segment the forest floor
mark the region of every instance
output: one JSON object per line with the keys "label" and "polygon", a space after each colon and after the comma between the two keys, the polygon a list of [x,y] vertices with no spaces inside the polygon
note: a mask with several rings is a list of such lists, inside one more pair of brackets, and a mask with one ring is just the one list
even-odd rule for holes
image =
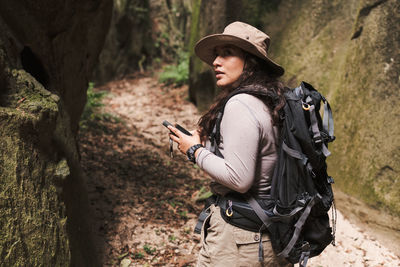
{"label": "forest floor", "polygon": [[[195,106],[187,100],[187,87],[168,87],[160,85],[155,77],[138,74],[110,83],[94,90],[108,91],[108,96],[102,101],[105,105],[103,112],[116,117],[100,121],[80,133],[79,139],[82,165],[87,175],[87,186],[92,213],[92,228],[96,237],[97,250],[104,266],[194,266],[200,246],[200,235],[192,233],[198,216],[204,204],[198,200],[207,189],[209,177],[196,166],[190,163],[175,149],[173,159],[169,155],[168,131],[161,125],[163,120],[178,123],[189,129],[193,129],[200,115]],[[336,246],[328,246],[321,255],[310,260],[308,266],[375,266],[400,266],[399,239],[391,240],[391,234],[387,234],[385,239],[375,235],[374,228],[363,227],[366,223],[356,224],[357,220],[348,221],[338,209],[336,236]],[[347,199],[341,196],[340,200]]]}

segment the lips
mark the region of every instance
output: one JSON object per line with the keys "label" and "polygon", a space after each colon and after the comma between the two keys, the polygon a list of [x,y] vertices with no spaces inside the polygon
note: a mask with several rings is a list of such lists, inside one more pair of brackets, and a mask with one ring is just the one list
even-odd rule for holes
{"label": "lips", "polygon": [[217,79],[220,78],[221,78],[221,76],[225,73],[221,71],[215,71],[215,75]]}

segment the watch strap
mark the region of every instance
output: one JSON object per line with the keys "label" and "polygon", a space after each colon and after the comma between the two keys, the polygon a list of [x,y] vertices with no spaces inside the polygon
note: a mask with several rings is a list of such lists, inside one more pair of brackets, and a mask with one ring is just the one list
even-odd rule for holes
{"label": "watch strap", "polygon": [[192,146],[187,150],[186,154],[188,159],[188,160],[194,163],[196,162],[195,159],[195,154],[196,150],[204,146],[201,144],[196,144]]}

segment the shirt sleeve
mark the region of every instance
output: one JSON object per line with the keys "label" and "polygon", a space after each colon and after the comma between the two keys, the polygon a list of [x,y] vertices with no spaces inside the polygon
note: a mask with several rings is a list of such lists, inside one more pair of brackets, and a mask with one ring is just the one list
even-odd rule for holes
{"label": "shirt sleeve", "polygon": [[218,157],[205,148],[201,150],[196,160],[198,165],[204,170],[217,182],[237,192],[244,193],[248,191],[253,184],[256,168],[260,135],[260,128],[258,122],[251,109],[248,105],[239,99],[234,97],[226,104],[220,130],[223,142],[223,152],[224,158]]}

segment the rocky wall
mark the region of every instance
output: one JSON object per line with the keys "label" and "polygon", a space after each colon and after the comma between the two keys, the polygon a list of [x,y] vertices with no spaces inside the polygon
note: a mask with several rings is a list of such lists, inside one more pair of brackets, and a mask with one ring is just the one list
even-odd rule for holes
{"label": "rocky wall", "polygon": [[105,37],[110,19],[112,5],[112,1],[49,1],[43,0],[31,2],[22,0],[8,1],[1,0],[0,5],[0,185],[0,266],[95,266],[100,265],[96,257],[90,229],[87,221],[89,212],[88,203],[75,137],[77,132],[79,119],[86,100],[86,92],[88,81]]}
{"label": "rocky wall", "polygon": [[[337,188],[364,201],[373,206],[400,215],[400,135],[396,134],[399,130],[400,98],[398,93],[400,69],[400,29],[399,2],[394,0],[358,1],[339,1],[315,0],[311,1],[283,1],[277,12],[268,14],[264,20],[265,28],[271,32],[277,45],[273,46],[272,52],[276,58],[286,69],[285,80],[293,87],[302,80],[307,80],[324,93],[330,101],[334,112],[336,141],[331,145],[332,155],[328,162],[329,172],[335,179]],[[275,23],[281,17],[286,23]]]}

